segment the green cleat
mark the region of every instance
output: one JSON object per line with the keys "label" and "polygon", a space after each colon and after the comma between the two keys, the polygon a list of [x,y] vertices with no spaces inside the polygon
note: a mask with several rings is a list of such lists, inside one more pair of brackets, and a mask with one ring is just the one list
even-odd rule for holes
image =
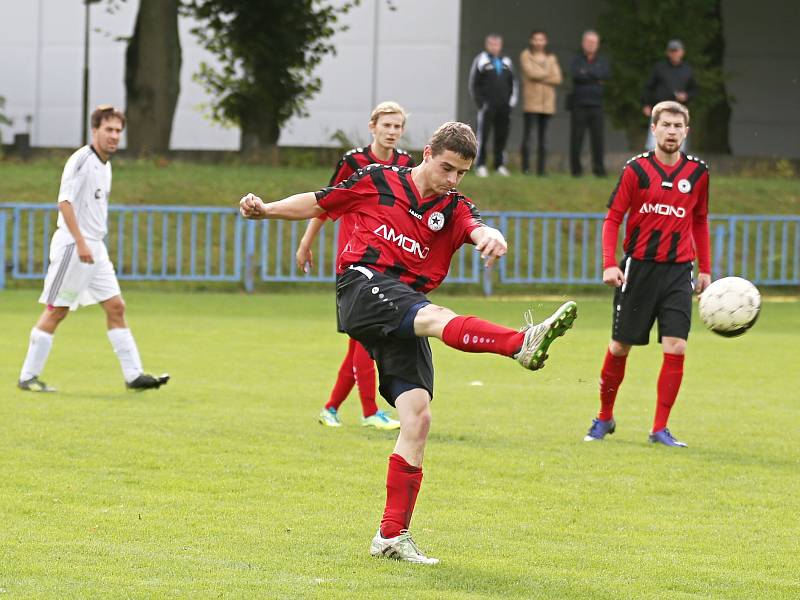
{"label": "green cleat", "polygon": [[577,304],[573,301],[568,301],[561,306],[549,317],[539,324],[533,324],[530,312],[525,315],[527,324],[523,330],[525,334],[522,347],[514,357],[525,369],[537,370],[543,367],[545,361],[548,357],[547,351],[554,340],[558,337],[563,336],[566,331],[571,328],[577,316]]}
{"label": "green cleat", "polygon": [[430,565],[434,565],[439,563],[439,559],[425,556],[413,540],[410,533],[406,530],[402,531],[400,535],[392,538],[383,538],[379,529],[371,543],[370,554],[374,556],[384,557],[407,562]]}
{"label": "green cleat", "polygon": [[395,430],[400,428],[400,422],[391,418],[386,412],[379,410],[376,413],[367,417],[362,417],[362,427],[373,427],[380,430]]}
{"label": "green cleat", "polygon": [[324,407],[320,413],[318,419],[319,423],[326,426],[333,427],[341,427],[341,422],[339,418],[337,410],[333,408],[326,408]]}
{"label": "green cleat", "polygon": [[45,393],[52,393],[57,391],[56,388],[51,387],[39,379],[37,375],[24,381],[20,380],[17,385],[20,390]]}

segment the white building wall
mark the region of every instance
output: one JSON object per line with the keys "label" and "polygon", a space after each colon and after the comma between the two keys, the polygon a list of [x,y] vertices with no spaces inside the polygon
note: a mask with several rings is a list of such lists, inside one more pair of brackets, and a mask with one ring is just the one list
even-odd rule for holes
{"label": "white building wall", "polygon": [[[435,126],[456,116],[456,104],[460,0],[406,0],[392,3],[366,0],[342,19],[350,29],[333,37],[338,55],[325,57],[316,72],[323,82],[320,94],[308,104],[309,117],[291,119],[282,132],[280,145],[321,146],[337,145],[330,138],[339,129],[358,144],[369,140],[366,124],[371,107],[378,101],[390,99],[400,102],[412,113],[404,142],[405,147],[421,147]],[[0,94],[6,98],[5,114],[14,120],[14,125],[0,127],[4,141],[8,143],[15,133],[30,132],[33,146],[74,147],[80,145],[84,25],[84,0],[0,0]],[[192,77],[202,60],[213,63],[213,58],[198,46],[190,32],[192,21],[182,18],[179,24],[183,56],[181,91],[173,126],[172,149],[238,149],[239,129],[222,127],[210,121],[203,107],[210,99]],[[108,102],[123,107],[125,99],[124,81],[125,43],[116,38],[132,35],[139,1],[128,0],[111,15],[102,3],[91,7],[89,107]]]}

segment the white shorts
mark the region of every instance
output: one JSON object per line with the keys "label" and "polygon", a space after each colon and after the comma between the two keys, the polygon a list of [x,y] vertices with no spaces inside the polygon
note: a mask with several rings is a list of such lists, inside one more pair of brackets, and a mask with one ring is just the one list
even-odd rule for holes
{"label": "white shorts", "polygon": [[90,264],[81,262],[78,256],[76,245],[71,237],[57,232],[53,237],[50,248],[50,262],[39,302],[50,306],[67,307],[75,311],[78,307],[99,303],[121,294],[119,284],[105,244],[100,240],[86,240],[92,253],[94,262]]}

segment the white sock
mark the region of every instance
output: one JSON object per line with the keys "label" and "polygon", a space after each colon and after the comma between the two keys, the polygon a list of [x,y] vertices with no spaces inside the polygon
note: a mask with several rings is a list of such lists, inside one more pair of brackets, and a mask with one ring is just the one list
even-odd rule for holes
{"label": "white sock", "polygon": [[135,341],[129,328],[115,328],[107,331],[108,337],[117,356],[120,363],[125,381],[129,383],[143,373],[142,365],[139,353]]}
{"label": "white sock", "polygon": [[25,381],[39,375],[43,370],[53,344],[53,335],[34,327],[33,327],[30,334],[29,346],[23,366],[19,377],[20,381]]}

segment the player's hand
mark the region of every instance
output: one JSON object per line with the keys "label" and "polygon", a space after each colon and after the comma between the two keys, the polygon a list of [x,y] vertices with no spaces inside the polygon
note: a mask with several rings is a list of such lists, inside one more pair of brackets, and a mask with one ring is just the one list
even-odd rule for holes
{"label": "player's hand", "polygon": [[650,117],[652,113],[652,107],[648,105],[647,105],[642,108],[642,111],[645,117]]}
{"label": "player's hand", "polygon": [[251,219],[257,219],[262,217],[264,204],[262,200],[257,196],[251,193],[249,193],[241,198],[239,205],[241,215],[246,218]]}
{"label": "player's hand", "polygon": [[622,271],[616,265],[605,269],[603,273],[603,282],[612,287],[621,287],[625,282],[625,277]]}
{"label": "player's hand", "polygon": [[80,241],[76,242],[77,249],[80,262],[90,264],[94,264],[93,256],[91,250],[85,240],[81,239]]}
{"label": "player's hand", "polygon": [[684,91],[676,91],[675,94],[676,100],[681,103],[685,103],[688,98],[688,94]]}
{"label": "player's hand", "polygon": [[310,247],[301,244],[298,248],[295,256],[297,269],[307,274],[312,267],[313,269],[313,254]]}
{"label": "player's hand", "polygon": [[707,273],[699,273],[695,283],[695,290],[698,295],[702,293],[711,283],[711,275]]}
{"label": "player's hand", "polygon": [[507,250],[507,244],[505,239],[500,231],[491,227],[486,226],[482,227],[484,235],[476,246],[476,250],[479,251],[486,267],[489,268],[496,262],[496,260],[506,254]]}

